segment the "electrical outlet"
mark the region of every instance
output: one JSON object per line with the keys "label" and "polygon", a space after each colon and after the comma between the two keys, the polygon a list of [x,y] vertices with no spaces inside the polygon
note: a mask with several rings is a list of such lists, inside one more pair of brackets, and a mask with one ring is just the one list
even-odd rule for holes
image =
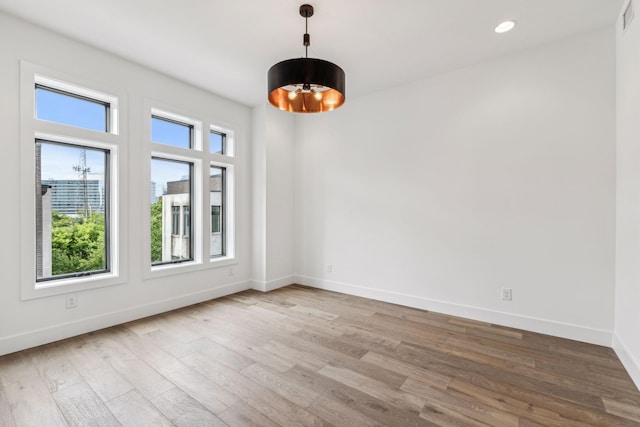
{"label": "electrical outlet", "polygon": [[501,290],[501,294],[502,300],[512,301],[512,289],[510,288],[502,288]]}
{"label": "electrical outlet", "polygon": [[332,272],[332,264],[328,264],[326,268],[326,271],[330,273]]}
{"label": "electrical outlet", "polygon": [[233,268],[229,268],[228,273],[229,276],[234,276],[234,272]]}
{"label": "electrical outlet", "polygon": [[78,294],[70,294],[66,296],[66,307],[67,309],[76,308],[78,304],[77,295]]}

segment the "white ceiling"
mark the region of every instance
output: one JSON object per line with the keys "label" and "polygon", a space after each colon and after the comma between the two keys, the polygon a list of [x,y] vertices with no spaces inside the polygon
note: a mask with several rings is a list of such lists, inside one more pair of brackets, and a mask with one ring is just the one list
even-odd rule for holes
{"label": "white ceiling", "polygon": [[[311,39],[310,56],[335,62],[345,70],[347,77],[347,99],[408,82],[590,30],[613,24],[624,0],[311,0],[316,12],[309,20]],[[258,105],[266,100],[266,75],[269,67],[279,61],[304,55],[302,40],[304,20],[298,13],[301,0],[0,0],[0,9],[27,20],[248,105]],[[514,31],[501,35],[493,33],[494,26],[504,19],[514,19],[519,23]]]}

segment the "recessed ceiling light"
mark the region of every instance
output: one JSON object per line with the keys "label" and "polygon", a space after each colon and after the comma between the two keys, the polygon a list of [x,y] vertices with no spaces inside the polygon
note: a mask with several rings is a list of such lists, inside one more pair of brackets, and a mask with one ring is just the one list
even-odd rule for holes
{"label": "recessed ceiling light", "polygon": [[512,20],[509,20],[502,22],[496,26],[494,31],[499,34],[508,32],[514,28],[516,24],[516,22]]}

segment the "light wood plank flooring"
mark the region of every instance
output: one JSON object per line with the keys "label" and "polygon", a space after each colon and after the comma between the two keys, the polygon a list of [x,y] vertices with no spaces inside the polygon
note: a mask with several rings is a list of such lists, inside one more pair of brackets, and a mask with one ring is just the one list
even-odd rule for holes
{"label": "light wood plank flooring", "polygon": [[640,394],[611,349],[300,286],[292,286],[268,293],[246,292],[6,356],[0,358],[0,426],[296,426],[319,425],[368,426],[640,426]]}

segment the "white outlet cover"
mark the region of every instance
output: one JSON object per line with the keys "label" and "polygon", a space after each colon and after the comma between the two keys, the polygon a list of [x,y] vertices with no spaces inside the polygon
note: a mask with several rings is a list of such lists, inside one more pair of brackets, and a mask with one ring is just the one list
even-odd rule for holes
{"label": "white outlet cover", "polygon": [[67,295],[66,300],[66,308],[68,309],[77,307],[78,302],[77,299],[77,294],[72,294],[74,295]]}

